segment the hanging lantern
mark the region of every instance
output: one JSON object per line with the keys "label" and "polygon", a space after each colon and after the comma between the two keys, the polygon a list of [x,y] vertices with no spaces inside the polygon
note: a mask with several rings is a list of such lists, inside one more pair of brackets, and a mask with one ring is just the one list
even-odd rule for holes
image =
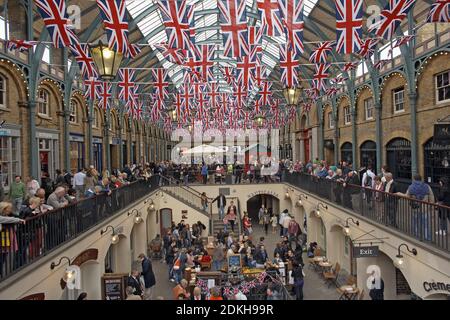
{"label": "hanging lantern", "polygon": [[256,115],[254,118],[254,122],[256,126],[260,128],[264,125],[265,117],[262,115]]}
{"label": "hanging lantern", "polygon": [[91,55],[93,59],[97,69],[100,79],[107,81],[113,80],[116,76],[120,67],[123,58],[123,54],[112,50],[107,46],[100,41],[96,46],[90,46],[91,51]]}
{"label": "hanging lantern", "polygon": [[294,105],[294,106],[298,104],[303,88],[301,87],[287,87],[283,90],[283,94],[285,98],[288,105]]}

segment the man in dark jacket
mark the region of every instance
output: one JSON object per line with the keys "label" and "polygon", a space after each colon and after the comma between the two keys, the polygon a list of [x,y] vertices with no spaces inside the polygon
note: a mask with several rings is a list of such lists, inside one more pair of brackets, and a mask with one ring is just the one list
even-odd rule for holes
{"label": "man in dark jacket", "polygon": [[[343,201],[344,206],[350,209],[354,209],[357,210],[359,209],[360,183],[358,175],[355,171],[349,171],[343,185],[344,188]],[[355,204],[355,207],[352,205]]]}
{"label": "man in dark jacket", "polygon": [[[398,202],[398,198],[394,196],[386,196],[384,202],[385,210],[387,217],[386,224],[392,227],[398,228],[396,220],[396,214]],[[399,191],[397,183],[393,180],[393,176],[391,172],[386,172],[384,176],[386,180],[385,187],[385,193],[395,194]]]}
{"label": "man in dark jacket", "polygon": [[218,197],[215,198],[212,202],[212,203],[216,201],[217,201],[217,205],[219,210],[219,217],[221,221],[224,217],[224,209],[226,205],[226,198],[224,194],[222,193],[220,193]]}
{"label": "man in dark jacket", "polygon": [[154,286],[156,282],[155,280],[155,276],[152,269],[152,264],[149,258],[144,255],[146,254],[141,253],[138,257],[142,264],[142,275],[144,278],[145,288],[144,295],[144,299],[146,300],[150,300],[152,299],[152,295],[153,287]]}
{"label": "man in dark jacket", "polygon": [[128,278],[128,286],[133,288],[133,295],[143,296],[142,295],[142,287],[139,278],[139,273],[137,270],[133,270]]}

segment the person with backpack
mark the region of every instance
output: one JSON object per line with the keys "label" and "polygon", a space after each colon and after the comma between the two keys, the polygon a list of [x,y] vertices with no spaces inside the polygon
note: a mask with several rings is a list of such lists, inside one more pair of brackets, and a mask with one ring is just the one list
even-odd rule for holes
{"label": "person with backpack", "polygon": [[372,166],[373,165],[369,164],[366,171],[363,175],[362,182],[362,187],[367,189],[364,189],[363,197],[367,202],[369,209],[373,208],[372,207],[372,202],[371,204],[372,196],[372,191],[374,188],[375,184],[374,177],[375,179],[375,174],[372,170]]}

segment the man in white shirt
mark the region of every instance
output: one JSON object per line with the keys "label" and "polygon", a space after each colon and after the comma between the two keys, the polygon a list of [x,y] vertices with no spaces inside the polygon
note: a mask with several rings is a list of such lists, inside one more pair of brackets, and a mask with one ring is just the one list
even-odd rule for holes
{"label": "man in white shirt", "polygon": [[77,197],[77,201],[78,200],[84,195],[85,190],[85,185],[86,171],[84,167],[83,169],[75,174],[73,178],[73,188],[75,189]]}
{"label": "man in white shirt", "polygon": [[[362,187],[371,188],[369,189],[374,189],[375,183],[375,179],[374,181],[375,176],[374,172],[372,170],[372,166],[369,164],[366,171],[363,175],[362,182]],[[372,191],[367,189],[366,188],[363,194],[369,206],[370,209],[371,207],[371,199]]]}

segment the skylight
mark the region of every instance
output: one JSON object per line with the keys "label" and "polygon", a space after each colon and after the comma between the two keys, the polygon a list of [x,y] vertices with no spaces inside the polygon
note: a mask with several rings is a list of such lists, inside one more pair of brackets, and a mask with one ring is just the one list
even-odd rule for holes
{"label": "skylight", "polygon": [[317,4],[318,0],[304,0],[304,16],[307,17],[308,17],[311,12],[315,6]]}

